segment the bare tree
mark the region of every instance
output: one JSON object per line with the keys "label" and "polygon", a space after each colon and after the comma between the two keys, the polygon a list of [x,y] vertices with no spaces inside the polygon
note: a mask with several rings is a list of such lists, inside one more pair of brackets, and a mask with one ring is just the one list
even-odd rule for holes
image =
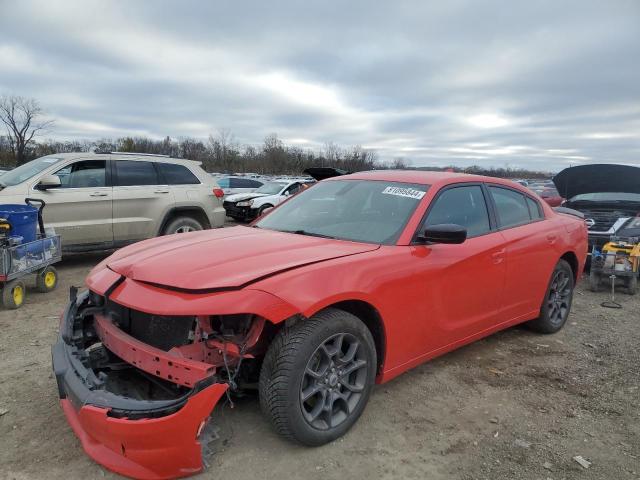
{"label": "bare tree", "polygon": [[40,120],[43,115],[43,111],[39,103],[35,99],[12,95],[10,96],[4,96],[0,98],[0,119],[5,125],[7,130],[10,147],[15,159],[17,165],[21,165],[27,161],[26,149],[29,147],[35,136],[42,133],[53,124],[53,120]]}

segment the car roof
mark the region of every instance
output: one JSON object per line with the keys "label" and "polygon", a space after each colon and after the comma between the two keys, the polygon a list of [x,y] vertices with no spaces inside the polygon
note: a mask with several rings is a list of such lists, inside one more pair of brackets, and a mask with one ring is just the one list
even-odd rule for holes
{"label": "car roof", "polygon": [[471,182],[488,182],[512,187],[524,192],[528,192],[527,188],[511,180],[494,177],[462,173],[443,172],[412,170],[373,170],[354,173],[348,175],[330,178],[322,181],[338,181],[346,179],[361,180],[371,180],[410,183],[429,185],[438,187],[452,183]]}
{"label": "car roof", "polygon": [[89,160],[93,159],[100,160],[104,160],[108,159],[115,160],[151,160],[155,162],[190,165],[201,165],[202,162],[192,160],[175,158],[164,156],[148,154],[122,152],[104,153],[81,152],[73,152],[69,153],[60,153],[48,155],[46,157],[57,158],[64,160],[73,160],[78,159]]}

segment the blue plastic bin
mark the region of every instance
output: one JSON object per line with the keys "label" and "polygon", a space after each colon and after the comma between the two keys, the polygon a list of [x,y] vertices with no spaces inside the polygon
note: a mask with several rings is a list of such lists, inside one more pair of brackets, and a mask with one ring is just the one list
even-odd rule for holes
{"label": "blue plastic bin", "polygon": [[11,225],[10,236],[18,236],[23,238],[21,242],[26,243],[36,240],[38,217],[38,208],[29,205],[13,204],[2,204],[0,207],[0,218],[4,218],[8,220]]}

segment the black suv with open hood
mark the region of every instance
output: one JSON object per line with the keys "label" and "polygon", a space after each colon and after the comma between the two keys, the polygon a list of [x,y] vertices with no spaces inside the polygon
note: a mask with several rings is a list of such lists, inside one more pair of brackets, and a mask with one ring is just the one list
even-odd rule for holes
{"label": "black suv with open hood", "polygon": [[554,176],[553,181],[561,196],[567,199],[563,206],[577,210],[584,214],[589,233],[589,249],[602,247],[613,236],[633,236],[640,213],[640,167],[612,164],[593,164],[567,168]]}

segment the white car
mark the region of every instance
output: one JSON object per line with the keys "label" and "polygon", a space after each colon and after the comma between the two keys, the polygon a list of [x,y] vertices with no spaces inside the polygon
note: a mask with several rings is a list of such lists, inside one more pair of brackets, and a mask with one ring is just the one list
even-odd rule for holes
{"label": "white car", "polygon": [[226,196],[241,193],[247,193],[255,191],[263,185],[265,182],[254,178],[248,178],[237,176],[224,176],[216,178],[218,184]]}
{"label": "white car", "polygon": [[305,187],[312,182],[306,181],[295,180],[293,181],[274,181],[268,182],[253,192],[249,193],[241,193],[227,196],[223,204],[227,215],[237,220],[248,221],[259,217],[265,210],[276,206]]}

